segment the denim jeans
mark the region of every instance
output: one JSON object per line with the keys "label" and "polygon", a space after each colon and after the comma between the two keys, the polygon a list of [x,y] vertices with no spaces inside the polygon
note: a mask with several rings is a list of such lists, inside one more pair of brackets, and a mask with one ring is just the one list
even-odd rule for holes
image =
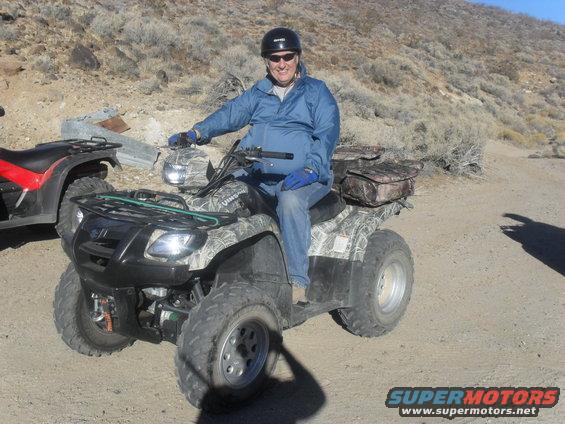
{"label": "denim jeans", "polygon": [[308,274],[308,252],[311,242],[311,225],[309,213],[309,209],[326,195],[331,189],[333,177],[325,184],[315,182],[309,185],[293,190],[281,191],[283,180],[273,185],[266,184],[244,172],[239,172],[234,174],[237,178],[261,189],[268,195],[277,199],[277,205],[276,210],[288,264],[287,264],[290,281],[293,285],[306,288],[311,283]]}

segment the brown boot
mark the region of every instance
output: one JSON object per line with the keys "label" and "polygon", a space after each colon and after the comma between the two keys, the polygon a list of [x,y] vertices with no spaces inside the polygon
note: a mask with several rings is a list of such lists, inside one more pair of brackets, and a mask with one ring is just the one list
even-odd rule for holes
{"label": "brown boot", "polygon": [[296,286],[292,286],[292,298],[293,304],[302,303],[308,303],[308,301],[306,297],[306,289],[301,287]]}

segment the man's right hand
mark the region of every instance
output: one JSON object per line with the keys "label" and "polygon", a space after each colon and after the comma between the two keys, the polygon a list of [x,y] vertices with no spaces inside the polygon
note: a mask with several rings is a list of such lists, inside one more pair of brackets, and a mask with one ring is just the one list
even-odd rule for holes
{"label": "man's right hand", "polygon": [[196,131],[192,130],[188,130],[190,131],[174,134],[168,138],[168,145],[172,147],[183,147],[187,146],[192,143],[199,144],[198,137]]}

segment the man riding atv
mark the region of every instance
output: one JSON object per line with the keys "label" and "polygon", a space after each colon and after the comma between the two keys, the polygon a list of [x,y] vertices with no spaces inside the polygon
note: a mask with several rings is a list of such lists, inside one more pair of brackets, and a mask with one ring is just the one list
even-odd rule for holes
{"label": "man riding atv", "polygon": [[311,227],[309,209],[327,194],[332,187],[333,175],[330,165],[332,156],[339,139],[340,121],[337,103],[324,83],[308,76],[301,60],[302,49],[299,37],[294,31],[286,28],[275,28],[265,34],[261,43],[261,54],[267,67],[267,76],[241,95],[229,101],[221,108],[186,132],[172,135],[169,139],[169,145],[177,145],[189,141],[200,145],[208,142],[214,137],[241,129],[248,124],[252,127],[240,143],[239,149],[259,147],[265,150],[291,152],[294,156],[293,160],[274,159],[269,163],[258,162],[248,171],[241,171],[236,177],[262,189],[266,195],[277,200],[276,212],[278,217],[287,258],[290,281],[293,285],[293,302],[306,302],[305,292],[310,282],[308,275],[308,252],[311,240]]}
{"label": "man riding atv", "polygon": [[[286,29],[276,29],[266,34],[262,47],[270,75],[187,132],[171,136],[168,142],[175,146],[163,166],[163,181],[179,189],[179,194],[142,189],[96,193],[71,199],[82,215],[73,235],[62,238],[62,245],[70,260],[54,294],[54,322],[65,344],[86,356],[108,355],[131,345],[136,340],[154,343],[171,342],[177,345],[175,364],[179,388],[193,406],[221,413],[244,404],[260,393],[273,375],[281,347],[283,330],[296,326],[315,316],[331,311],[345,329],[362,337],[378,337],[391,331],[403,317],[411,297],[414,269],[410,249],[399,234],[379,228],[384,221],[409,206],[405,198],[413,193],[416,171],[407,165],[377,162],[378,155],[366,155],[362,149],[344,155],[336,150],[332,170],[329,163],[339,135],[338,107],[323,82],[307,77],[299,61],[300,45],[297,35]],[[215,168],[188,142],[201,143],[249,124],[252,128],[241,142],[235,142]],[[305,301],[297,301],[296,290],[306,286]],[[200,186],[195,179],[204,176],[207,182]],[[330,191],[334,177],[339,189]]]}

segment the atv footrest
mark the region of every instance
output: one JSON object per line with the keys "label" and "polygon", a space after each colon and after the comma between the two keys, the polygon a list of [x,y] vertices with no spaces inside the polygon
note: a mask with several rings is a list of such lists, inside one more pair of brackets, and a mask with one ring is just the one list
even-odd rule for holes
{"label": "atv footrest", "polygon": [[312,302],[304,304],[295,304],[292,306],[291,319],[291,326],[297,325],[305,321],[310,318],[345,306],[342,302],[335,300],[333,301],[320,303],[316,302]]}

